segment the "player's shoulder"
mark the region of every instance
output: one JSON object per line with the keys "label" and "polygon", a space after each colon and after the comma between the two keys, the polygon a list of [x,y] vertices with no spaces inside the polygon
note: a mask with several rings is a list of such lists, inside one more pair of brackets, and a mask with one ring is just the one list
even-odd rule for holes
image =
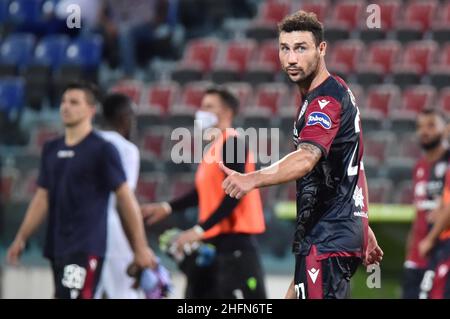
{"label": "player's shoulder", "polygon": [[348,89],[349,91],[347,84],[340,78],[336,76],[332,75],[330,75],[330,77],[325,81],[324,85],[320,87],[317,98],[331,98],[339,102],[341,102],[342,101],[344,97],[348,95]]}
{"label": "player's shoulder", "polygon": [[102,138],[111,143],[117,148],[122,150],[126,154],[133,154],[139,153],[139,151],[136,145],[128,140],[120,134],[114,131],[98,131],[98,132]]}

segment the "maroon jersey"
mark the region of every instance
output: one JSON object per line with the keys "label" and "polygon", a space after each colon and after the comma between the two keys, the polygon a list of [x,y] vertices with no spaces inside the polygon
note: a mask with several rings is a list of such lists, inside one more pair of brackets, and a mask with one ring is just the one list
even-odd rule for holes
{"label": "maroon jersey", "polygon": [[317,247],[319,258],[326,258],[330,256],[362,256],[367,240],[368,211],[363,168],[362,169],[363,142],[359,112],[353,95],[343,80],[335,76],[329,76],[324,82],[303,97],[303,102],[294,125],[294,143],[296,147],[302,143],[308,143],[316,146],[322,151],[323,156],[312,171],[297,181],[297,225],[293,247],[294,253],[307,255],[312,245]]}
{"label": "maroon jersey", "polygon": [[427,259],[419,256],[418,249],[418,245],[422,239],[426,236],[431,227],[427,221],[427,214],[438,207],[444,186],[444,181],[447,164],[450,159],[450,149],[439,160],[433,163],[428,162],[425,158],[420,159],[416,164],[413,173],[413,188],[414,196],[413,200],[416,211],[416,216],[412,226],[411,241],[407,255],[405,266],[408,268],[426,268],[427,264]]}

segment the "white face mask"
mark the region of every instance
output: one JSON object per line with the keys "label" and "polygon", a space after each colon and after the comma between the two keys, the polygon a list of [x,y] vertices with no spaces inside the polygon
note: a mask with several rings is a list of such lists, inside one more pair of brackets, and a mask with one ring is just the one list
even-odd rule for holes
{"label": "white face mask", "polygon": [[218,119],[217,115],[211,112],[199,110],[195,112],[195,121],[198,121],[198,125],[201,124],[202,129],[207,129],[213,127],[218,123]]}

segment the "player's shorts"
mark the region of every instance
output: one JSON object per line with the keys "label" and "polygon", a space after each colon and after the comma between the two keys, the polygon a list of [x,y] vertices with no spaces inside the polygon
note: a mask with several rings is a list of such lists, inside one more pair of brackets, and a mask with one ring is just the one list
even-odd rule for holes
{"label": "player's shorts", "polygon": [[316,246],[312,245],[309,255],[296,255],[296,260],[294,281],[296,294],[298,299],[345,299],[350,297],[350,279],[354,274],[361,263],[360,257],[330,257],[320,260],[317,257],[317,251]]}
{"label": "player's shorts", "polygon": [[226,299],[266,299],[266,294],[263,270],[257,250],[236,250],[232,252],[221,252],[217,254],[212,265],[206,266],[191,268],[187,274],[187,279],[186,298],[191,299],[209,298]]}
{"label": "player's shorts", "polygon": [[55,287],[55,299],[90,299],[94,298],[95,293],[101,274],[103,258],[95,256],[91,256],[84,254],[75,254],[60,258],[56,258],[51,261]]}
{"label": "player's shorts", "polygon": [[426,269],[420,268],[409,268],[405,267],[403,271],[402,294],[402,299],[419,299],[420,291],[420,286]]}
{"label": "player's shorts", "polygon": [[446,240],[438,243],[438,244],[432,252],[430,258],[429,265],[426,270],[423,277],[420,288],[421,288],[420,297],[422,299],[450,299],[450,240]]}

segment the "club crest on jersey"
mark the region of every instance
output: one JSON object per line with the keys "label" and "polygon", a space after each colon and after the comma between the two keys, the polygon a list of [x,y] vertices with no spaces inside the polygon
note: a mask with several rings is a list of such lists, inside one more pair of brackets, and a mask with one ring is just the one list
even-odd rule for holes
{"label": "club crest on jersey", "polygon": [[313,112],[308,116],[307,126],[320,125],[324,128],[326,129],[330,129],[331,127],[331,120],[327,114],[320,112]]}

